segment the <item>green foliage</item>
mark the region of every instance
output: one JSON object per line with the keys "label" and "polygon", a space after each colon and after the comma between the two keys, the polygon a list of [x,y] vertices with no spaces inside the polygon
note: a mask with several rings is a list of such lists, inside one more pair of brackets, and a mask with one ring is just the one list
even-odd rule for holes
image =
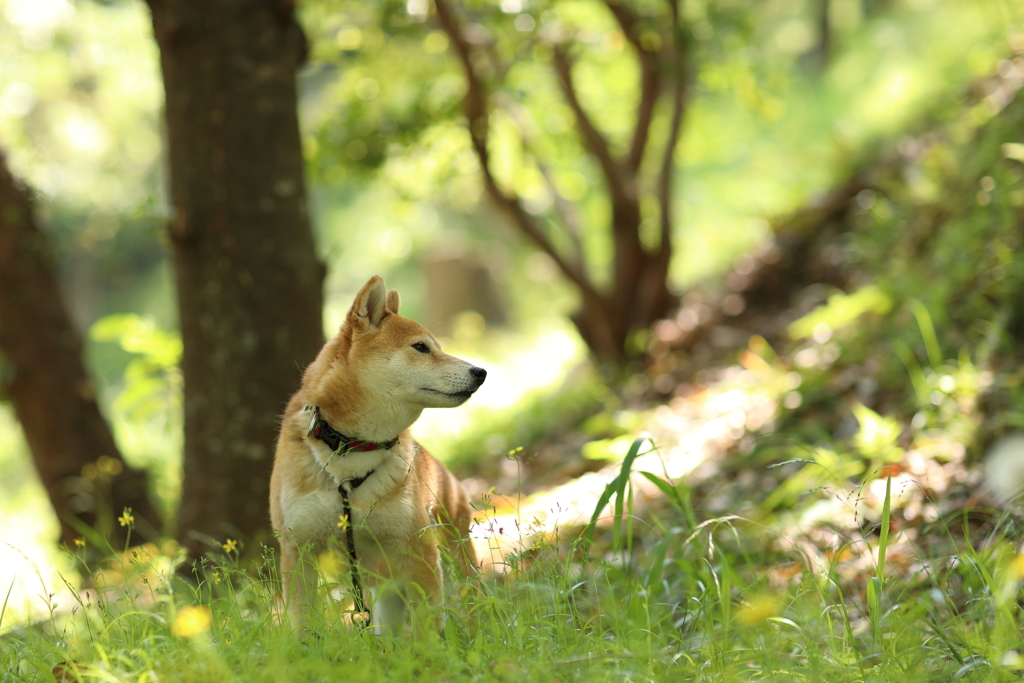
{"label": "green foliage", "polygon": [[859,430],[854,437],[853,443],[864,457],[879,465],[890,462],[897,462],[902,459],[904,452],[896,445],[903,426],[897,420],[890,418],[884,418],[862,404],[857,403],[852,405],[852,411],[859,424]]}
{"label": "green foliage", "polygon": [[133,465],[147,468],[154,479],[154,489],[166,511],[171,512],[176,504],[182,476],[179,469],[182,435],[182,376],[178,366],[182,352],[182,342],[179,334],[161,329],[152,316],[140,316],[136,314],[116,314],[99,319],[90,330],[91,339],[98,343],[116,342],[123,351],[131,355],[131,359],[125,366],[121,380],[116,385],[116,396],[111,403],[111,420],[122,452]]}
{"label": "green foliage", "polygon": [[157,219],[167,214],[159,195],[161,138],[158,122],[163,101],[156,45],[150,34],[147,12],[141,3],[0,0],[0,143],[16,176],[22,179],[37,193],[37,205],[65,274],[77,273],[72,301],[87,318],[120,306],[145,304],[138,295],[153,293],[140,282],[151,278],[164,255],[153,235]]}
{"label": "green foliage", "polygon": [[[865,5],[858,0],[835,0],[831,3],[832,59],[815,67],[818,4],[799,0],[755,4],[699,0],[681,4],[691,49],[692,85],[683,139],[679,147],[677,245],[671,280],[680,289],[719,273],[769,234],[764,216],[787,212],[840,179],[870,153],[879,137],[899,131],[959,81],[989,72],[1000,58],[1005,27],[1020,17],[1019,3],[988,0],[929,0]],[[305,144],[325,254],[360,255],[332,274],[328,287],[329,308],[345,306],[333,292],[348,292],[377,267],[424,288],[417,257],[444,245],[482,255],[504,284],[518,323],[537,316],[539,311],[563,315],[575,306],[572,292],[561,288],[552,307],[552,266],[543,258],[528,259],[523,241],[512,238],[484,200],[477,163],[462,121],[463,75],[428,2],[317,0],[299,5],[312,44],[311,63],[302,80]],[[637,86],[629,48],[601,2],[545,0],[541,2],[455,2],[473,26],[474,39],[489,46],[488,73],[499,84],[501,108],[490,117],[495,132],[492,148],[501,184],[522,193],[532,211],[550,214],[553,198],[540,169],[528,162],[528,149],[544,155],[553,185],[580,215],[587,260],[602,272],[611,251],[603,230],[609,209],[599,174],[587,164],[549,67],[552,35],[572,37],[581,99],[618,149],[629,144],[624,127],[635,105]],[[662,4],[637,2],[644,23],[657,24]],[[561,232],[546,224],[559,246],[566,246]]]}
{"label": "green foliage", "polygon": [[788,329],[789,336],[794,339],[801,339],[811,336],[820,325],[831,331],[846,327],[854,323],[862,316],[869,313],[883,315],[890,310],[892,303],[889,295],[877,286],[869,285],[851,294],[839,292],[830,296],[826,305],[820,306],[791,324]]}
{"label": "green foliage", "polygon": [[157,121],[163,98],[160,82],[157,49],[150,36],[145,9],[134,3],[74,3],[58,0],[40,3],[24,0],[3,0],[0,4],[0,102],[0,140],[11,153],[13,168],[46,198],[76,212],[83,223],[79,242],[111,240],[121,219],[151,202],[159,169],[160,139]]}
{"label": "green foliage", "polygon": [[[607,439],[600,439],[588,442],[582,447],[581,452],[582,457],[591,460],[621,461],[626,458],[634,441],[633,437],[628,435],[620,437]],[[594,417],[607,417],[607,413],[603,412]]]}
{"label": "green foliage", "polygon": [[[1015,402],[1021,327],[1018,303],[1024,291],[1024,261],[1017,256],[1021,248],[1018,216],[1024,201],[1024,173],[1012,147],[1024,122],[1024,104],[1009,92],[998,107],[989,99],[961,108],[939,107],[935,121],[906,136],[875,165],[876,185],[858,196],[849,225],[849,271],[868,284],[850,295],[839,294],[789,327],[792,337],[802,339],[808,361],[803,367],[805,384],[828,383],[844,369],[857,367],[866,370],[887,402],[886,409],[914,419],[913,433],[936,427],[948,430],[956,440],[971,447],[978,427],[977,405],[987,393],[990,400]],[[999,411],[992,426],[997,433],[1006,422],[1013,423],[1013,411]],[[811,363],[816,352],[818,360],[830,348],[829,361]],[[997,79],[988,83],[993,89],[1008,88]]]}
{"label": "green foliage", "polygon": [[136,314],[119,314],[105,317],[95,323],[90,331],[92,339],[99,342],[117,341],[124,351],[138,356],[125,368],[124,387],[114,404],[115,408],[129,415],[135,420],[147,420],[158,414],[165,416],[177,412],[180,402],[181,378],[178,366],[182,352],[182,344],[180,335],[159,329],[152,317],[141,317]]}

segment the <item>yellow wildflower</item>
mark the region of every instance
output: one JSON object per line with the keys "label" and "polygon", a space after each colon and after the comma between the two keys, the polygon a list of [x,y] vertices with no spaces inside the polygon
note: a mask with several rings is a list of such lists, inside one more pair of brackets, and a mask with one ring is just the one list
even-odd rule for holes
{"label": "yellow wildflower", "polygon": [[226,553],[231,553],[237,549],[237,541],[229,538],[225,542],[222,547]]}
{"label": "yellow wildflower", "polygon": [[1012,558],[1010,562],[1010,568],[1012,572],[1014,572],[1019,579],[1024,579],[1024,553],[1019,553]]}
{"label": "yellow wildflower", "polygon": [[347,531],[349,526],[349,520],[348,515],[342,514],[339,517],[339,522],[337,523],[337,527],[344,531]]}
{"label": "yellow wildflower", "polygon": [[86,541],[82,538],[76,538],[75,540],[74,538],[74,543],[77,547],[82,548],[86,547]]}
{"label": "yellow wildflower", "polygon": [[781,602],[776,596],[768,595],[758,595],[741,605],[736,614],[736,619],[741,625],[750,626],[760,624],[765,622],[781,613],[783,606]]}
{"label": "yellow wildflower", "polygon": [[187,638],[192,637],[208,631],[212,621],[210,609],[206,606],[184,606],[178,613],[171,626],[172,635]]}
{"label": "yellow wildflower", "polygon": [[125,527],[130,526],[134,523],[134,518],[131,512],[131,507],[126,507],[122,515],[118,519],[120,526]]}

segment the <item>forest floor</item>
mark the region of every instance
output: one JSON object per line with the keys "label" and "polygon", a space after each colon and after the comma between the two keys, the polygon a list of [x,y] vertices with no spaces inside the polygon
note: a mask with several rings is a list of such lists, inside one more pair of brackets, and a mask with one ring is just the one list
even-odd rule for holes
{"label": "forest floor", "polygon": [[[705,388],[690,387],[686,393],[642,413],[641,424],[632,431],[647,441],[641,453],[632,463],[632,472],[649,471],[673,482],[709,480],[718,470],[717,463],[748,434],[748,429],[758,430],[771,421],[778,406],[778,397],[771,378],[760,377],[738,365],[723,370],[715,383]],[[587,526],[595,512],[594,506],[608,486],[620,475],[624,458],[633,437],[626,436],[608,441],[599,468],[566,481],[541,484],[521,481],[520,460],[528,460],[530,454],[520,450],[508,459],[516,467],[509,467],[493,489],[483,490],[483,480],[473,479],[477,501],[484,497],[487,502],[473,531],[479,557],[485,558],[485,566],[500,573],[504,556],[530,546],[535,536],[550,536]],[[664,495],[657,486],[637,473],[629,478],[633,497],[633,514],[640,521],[649,511],[656,511],[664,502]],[[600,512],[597,527],[607,529],[613,520],[610,503]]]}

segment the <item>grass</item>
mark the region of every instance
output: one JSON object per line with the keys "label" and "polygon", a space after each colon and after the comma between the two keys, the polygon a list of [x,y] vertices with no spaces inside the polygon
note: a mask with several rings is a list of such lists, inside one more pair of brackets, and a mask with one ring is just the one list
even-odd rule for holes
{"label": "grass", "polygon": [[620,477],[610,483],[588,528],[533,540],[500,560],[498,574],[467,583],[452,580],[443,634],[414,638],[407,634],[377,636],[347,625],[344,599],[345,577],[328,577],[322,592],[332,597],[316,622],[319,636],[300,643],[278,619],[276,560],[269,547],[256,562],[241,563],[236,549],[204,561],[198,583],[174,578],[172,554],[147,546],[112,554],[68,613],[52,608],[45,622],[9,629],[0,639],[0,681],[269,681],[542,680],[565,681],[682,680],[705,681],[1017,681],[1024,666],[1019,600],[1024,558],[1002,537],[977,545],[951,522],[945,530],[960,550],[932,557],[923,549],[919,571],[898,570],[885,560],[892,528],[887,494],[880,527],[866,529],[856,544],[873,548],[871,570],[854,581],[838,569],[845,548],[838,548],[827,565],[813,571],[779,533],[734,515],[700,521],[684,489],[651,473],[642,473],[666,494],[662,512],[635,516],[629,470],[644,442],[637,440],[627,456]]}

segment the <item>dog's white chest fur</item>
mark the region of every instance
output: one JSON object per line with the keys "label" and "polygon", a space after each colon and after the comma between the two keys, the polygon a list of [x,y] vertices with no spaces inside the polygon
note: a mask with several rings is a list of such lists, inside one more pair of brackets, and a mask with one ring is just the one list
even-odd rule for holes
{"label": "dog's white chest fur", "polygon": [[[309,466],[319,485],[315,491],[304,495],[286,495],[288,499],[285,509],[285,523],[295,537],[320,546],[330,537],[339,535],[343,529],[339,524],[343,509],[343,499],[338,487],[340,483],[350,489],[349,497],[356,529],[360,532],[370,531],[374,534],[378,543],[392,535],[387,530],[393,526],[392,500],[388,506],[378,507],[377,503],[387,495],[403,509],[402,501],[411,504],[411,496],[407,490],[410,468],[408,453],[404,453],[415,446],[400,443],[390,450],[381,449],[367,452],[353,452],[343,455],[334,454],[328,447],[319,443],[312,445]],[[350,481],[366,477],[357,488],[351,489]]]}

